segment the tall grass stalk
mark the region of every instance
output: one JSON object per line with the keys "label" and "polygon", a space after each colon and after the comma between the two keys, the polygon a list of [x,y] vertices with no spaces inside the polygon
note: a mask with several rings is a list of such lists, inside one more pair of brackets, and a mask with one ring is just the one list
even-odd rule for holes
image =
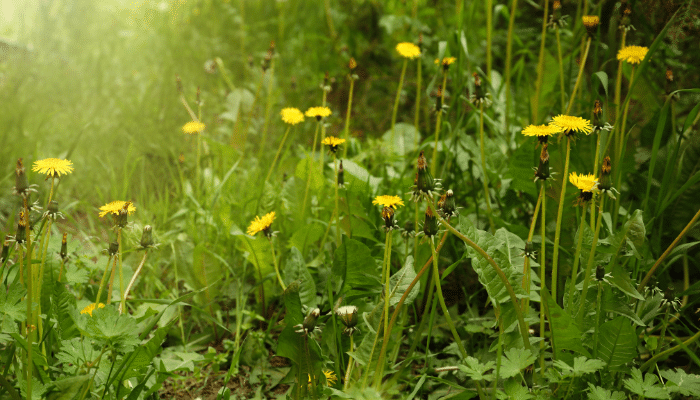
{"label": "tall grass stalk", "polygon": [[339,206],[339,202],[338,187],[339,183],[338,166],[338,162],[337,157],[335,151],[333,154],[334,159],[333,162],[334,166],[335,184],[335,204],[336,226],[336,246],[340,246],[341,240],[341,232],[340,221],[339,212],[340,214]]}
{"label": "tall grass stalk", "polygon": [[575,250],[572,271],[568,296],[568,300],[570,304],[572,304],[576,283],[580,261],[580,256],[583,238],[584,234],[583,235],[584,226],[586,222],[586,217],[587,205],[584,204],[582,207],[582,213],[579,226],[578,235],[577,245]]}
{"label": "tall grass stalk", "polygon": [[[251,107],[247,117],[243,132],[243,136],[241,146],[242,155],[245,156],[246,152],[247,138],[250,128],[250,124],[252,120],[255,115],[255,107],[258,100],[260,96],[264,82],[266,72],[263,68],[261,74],[256,90]],[[234,136],[236,133],[234,131]]]}
{"label": "tall grass stalk", "polygon": [[585,49],[584,54],[581,60],[577,77],[573,90],[569,99],[569,102],[565,114],[569,115],[573,105],[575,99],[576,93],[581,82],[581,80],[589,52],[592,39],[589,37],[586,42],[586,46]]}
{"label": "tall grass stalk", "polygon": [[[622,75],[622,71],[624,60],[618,60],[618,66],[615,87],[614,99],[615,107],[615,119],[619,120],[621,104]],[[616,123],[613,128],[613,132],[610,136],[609,142],[616,138],[615,133],[619,132],[623,132],[619,128],[618,124]],[[620,49],[624,48],[625,46],[627,30],[622,28],[621,44]],[[620,140],[618,139],[615,147],[616,155],[619,153],[619,148],[618,150]],[[621,160],[617,159],[615,161],[617,165],[621,165]],[[622,136],[622,133],[618,134]]]}
{"label": "tall grass stalk", "polygon": [[117,255],[119,264],[119,271],[120,293],[121,298],[120,305],[120,309],[124,310],[125,306],[125,292],[123,272],[122,261],[122,255],[123,251],[122,242],[122,229],[120,226],[118,229],[118,251]]}
{"label": "tall grass stalk", "polygon": [[[26,311],[26,321],[25,336],[27,345],[26,348],[26,353],[27,357],[24,367],[25,369],[24,374],[27,384],[26,388],[27,398],[31,400],[32,392],[33,358],[32,359],[33,340],[33,331],[31,327],[33,320],[33,288],[31,266],[31,258],[27,258],[29,264],[25,270],[27,275],[25,280],[27,293],[26,302],[27,306]],[[20,248],[19,254],[20,271],[23,267],[24,261],[24,250]],[[27,235],[27,240],[30,238]]]}
{"label": "tall grass stalk", "polygon": [[540,48],[538,57],[536,86],[534,101],[534,114],[532,123],[537,124],[539,120],[539,104],[541,93],[543,76],[544,74],[544,61],[547,23],[549,4],[549,0],[544,0],[543,21],[542,26]]}
{"label": "tall grass stalk", "polygon": [[349,75],[350,85],[348,99],[348,103],[344,128],[344,139],[347,141],[348,145],[344,147],[343,154],[343,158],[347,158],[347,153],[349,145],[350,137],[350,122],[352,107],[354,87],[355,77],[352,70]]}
{"label": "tall grass stalk", "polygon": [[[617,163],[618,167],[617,170],[615,187],[620,187],[620,183],[622,176],[622,167],[626,143],[625,136],[626,138],[626,123],[628,115],[630,102],[626,101],[621,122],[620,125],[621,125],[618,137],[618,144],[617,148],[618,152],[617,157]],[[619,212],[620,200],[621,196],[617,196],[614,204],[613,218],[616,225]],[[632,67],[630,75],[628,88],[631,90],[634,80],[635,67],[633,65]],[[632,95],[631,91],[628,91],[627,97]],[[646,204],[647,199],[645,199]]]}
{"label": "tall grass stalk", "polygon": [[[383,330],[385,336],[390,335],[390,331],[388,331],[389,314],[389,305],[391,294],[392,294],[390,280],[391,273],[390,269],[391,265],[391,251],[393,234],[393,230],[387,230],[386,234],[384,260],[383,261],[383,269],[382,280],[384,283],[384,309],[382,314]],[[374,384],[375,388],[380,386],[383,375],[384,367],[385,362],[384,359],[385,354],[380,352],[380,355],[376,364],[374,378],[375,376]],[[373,353],[378,337],[379,339],[379,327],[378,329],[372,351]]]}
{"label": "tall grass stalk", "polygon": [[[346,391],[348,390],[350,381],[352,375],[352,371],[354,358],[350,355],[349,354],[348,365],[346,371],[345,377],[344,379],[343,390]],[[349,347],[350,349],[350,353],[354,352],[354,350],[353,335],[351,333],[350,338],[350,343]]]}
{"label": "tall grass stalk", "polygon": [[[495,225],[493,221],[492,214],[492,210],[490,200],[490,196],[488,186],[488,178],[487,173],[485,152],[484,133],[484,105],[481,101],[479,110],[480,114],[479,124],[480,142],[480,149],[482,173],[482,179],[484,190],[487,209],[487,214],[489,221],[490,227],[490,231],[495,234]],[[433,164],[435,161],[435,156],[433,159]]]}
{"label": "tall grass stalk", "polygon": [[594,358],[597,358],[598,350],[598,342],[600,326],[600,319],[602,312],[601,307],[602,309],[602,281],[597,281],[597,294],[596,307],[597,305],[596,314],[596,318],[594,328],[593,354]]}
{"label": "tall grass stalk", "polygon": [[578,326],[581,326],[584,317],[586,300],[587,293],[592,274],[592,269],[594,261],[597,244],[602,223],[602,217],[604,210],[604,206],[605,196],[601,194],[600,197],[600,202],[596,227],[591,245],[591,249],[589,255],[584,278],[579,308],[577,314],[576,319]]}
{"label": "tall grass stalk", "polygon": [[438,143],[440,131],[441,131],[442,115],[443,114],[442,107],[444,104],[444,94],[446,90],[447,70],[443,68],[443,77],[442,86],[438,87],[439,95],[439,107],[436,108],[437,116],[436,115],[435,138],[435,143],[433,152],[432,163],[431,167],[432,171],[436,171],[437,161]]}
{"label": "tall grass stalk", "polygon": [[565,103],[565,91],[564,76],[563,61],[561,45],[560,34],[560,29],[558,25],[555,28],[555,33],[557,45],[558,62],[559,68],[560,87],[561,107],[562,113],[564,113],[566,101]]}
{"label": "tall grass stalk", "polygon": [[568,172],[570,155],[571,141],[572,140],[567,134],[567,141],[564,171],[562,177],[562,186],[559,203],[556,226],[553,255],[552,272],[552,290],[551,290],[553,299],[557,302],[558,273],[558,264],[559,246],[561,231],[562,216],[563,212],[564,201],[566,193]]}
{"label": "tall grass stalk", "polygon": [[486,75],[487,79],[491,84],[492,58],[492,40],[493,18],[493,0],[486,0],[485,4],[486,8],[486,32],[487,36],[486,41]]}
{"label": "tall grass stalk", "polygon": [[112,256],[109,256],[107,262],[103,276],[101,280],[100,286],[98,290],[97,296],[94,303],[99,304],[100,302],[101,296],[104,286],[106,282],[106,278],[109,273],[111,260],[112,260]]}
{"label": "tall grass stalk", "polygon": [[273,259],[273,263],[276,275],[279,283],[283,291],[286,290],[286,286],[284,283],[280,274],[277,260],[272,239],[271,237],[267,237],[270,244],[271,254]]}
{"label": "tall grass stalk", "polygon": [[408,63],[408,58],[404,58],[403,63],[402,69],[395,99],[394,106],[392,111],[391,128],[391,146],[395,146],[395,127],[398,109],[401,93],[402,88]]}
{"label": "tall grass stalk", "polygon": [[508,142],[510,137],[509,124],[510,120],[511,94],[511,80],[512,46],[512,42],[515,18],[517,7],[517,0],[512,0],[509,22],[507,41],[506,54],[505,79],[506,100],[505,109],[505,132]]}

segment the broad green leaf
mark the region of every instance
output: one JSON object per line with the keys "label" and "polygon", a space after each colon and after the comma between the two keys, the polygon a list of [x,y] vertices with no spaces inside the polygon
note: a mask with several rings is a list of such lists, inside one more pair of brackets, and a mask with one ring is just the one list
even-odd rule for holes
{"label": "broad green leaf", "polygon": [[614,368],[619,367],[633,360],[637,354],[636,345],[637,347],[637,336],[629,320],[619,315],[618,317],[601,325],[600,328],[598,347],[598,354],[601,360],[605,361],[608,368]]}
{"label": "broad green leaf", "polygon": [[666,388],[658,383],[658,378],[655,374],[647,373],[644,375],[644,379],[642,379],[642,373],[639,369],[633,368],[631,373],[632,377],[624,380],[625,387],[633,393],[646,398],[661,399],[669,399],[671,398]]}
{"label": "broad green leaf", "polygon": [[71,316],[72,310],[76,308],[76,299],[74,295],[69,292],[65,285],[53,285],[52,308],[52,312],[58,323],[57,323],[56,327],[61,339],[68,339],[76,336],[77,332],[75,322]]}
{"label": "broad green leaf", "polygon": [[543,292],[546,298],[546,303],[547,311],[550,316],[550,322],[552,325],[554,347],[557,353],[561,353],[564,350],[570,350],[583,355],[590,357],[589,352],[584,348],[581,340],[582,336],[580,329],[576,326],[572,317],[564,310],[559,307],[546,289]]}
{"label": "broad green leaf", "polygon": [[504,388],[508,400],[528,400],[534,398],[534,395],[530,394],[529,388],[521,383],[521,381],[513,379],[509,379],[504,382]]}
{"label": "broad green leaf", "polygon": [[627,398],[623,392],[617,391],[612,392],[609,390],[596,386],[589,382],[588,384],[589,388],[588,399],[591,400],[624,400]]}
{"label": "broad green leaf", "polygon": [[[48,390],[48,386],[43,384],[34,376],[32,378],[32,393],[31,400],[40,400],[43,398],[43,394]],[[20,389],[23,399],[29,400],[27,394],[27,383],[26,379],[19,379],[19,385]]]}
{"label": "broad green leaf", "polygon": [[[416,276],[413,264],[413,257],[408,255],[404,267],[393,275],[391,276],[390,281],[392,289],[389,301],[391,306],[395,306],[399,301],[408,288],[410,284]],[[404,304],[404,306],[408,306],[413,302],[420,292],[420,285],[416,284],[411,291],[406,297]]]}
{"label": "broad green leaf", "polygon": [[607,98],[608,92],[608,76],[606,72],[602,71],[599,71],[593,74],[593,75],[597,77],[600,81],[603,86]]}
{"label": "broad green leaf", "polygon": [[395,130],[393,134],[394,138],[394,143],[391,143],[392,134],[392,130],[390,129],[383,134],[382,139],[383,145],[388,150],[396,154],[404,156],[408,154],[413,154],[416,150],[416,143],[419,143],[420,139],[420,134],[412,124],[397,122],[394,127]]}
{"label": "broad green leaf", "polygon": [[193,288],[198,289],[207,288],[199,298],[201,302],[207,305],[211,303],[216,303],[215,300],[219,293],[220,284],[212,286],[213,283],[218,281],[223,278],[223,269],[220,260],[212,254],[212,250],[208,248],[209,244],[201,242],[193,250],[193,257],[191,274],[194,279],[192,280]]}
{"label": "broad green leaf", "polygon": [[284,270],[284,280],[287,285],[295,281],[300,281],[299,292],[299,297],[302,304],[310,308],[316,308],[316,288],[314,279],[308,269],[301,253],[296,247],[292,247],[289,255],[286,259]]}
{"label": "broad green leaf", "polygon": [[578,377],[595,372],[605,367],[606,363],[598,359],[588,359],[582,356],[574,358],[573,367],[561,360],[556,360],[552,363],[561,370],[563,376],[569,376]]}
{"label": "broad green leaf", "polygon": [[610,312],[629,318],[631,321],[640,326],[647,326],[643,322],[637,315],[627,300],[626,295],[616,291],[609,287],[607,287],[604,292],[604,298],[602,302],[602,312],[606,313]]}
{"label": "broad green leaf", "polygon": [[188,371],[193,372],[195,368],[194,362],[201,361],[205,359],[204,355],[193,352],[174,352],[167,358],[161,358],[159,367],[161,372]]}
{"label": "broad green leaf", "polygon": [[522,370],[526,368],[534,362],[536,358],[529,349],[517,348],[512,348],[504,352],[505,359],[503,357],[500,372],[500,378],[509,378],[518,375]]}
{"label": "broad green leaf", "polygon": [[459,365],[459,369],[472,379],[478,381],[491,381],[495,378],[493,373],[486,374],[486,372],[495,368],[495,362],[490,361],[485,364],[481,364],[476,358],[470,356],[465,359],[461,361],[465,364]]}
{"label": "broad green leaf", "polygon": [[621,263],[615,263],[612,272],[613,278],[610,280],[611,284],[620,290],[627,295],[640,300],[644,300],[644,297],[638,292],[629,275],[629,272],[625,270],[625,269]]}
{"label": "broad green leaf", "polygon": [[350,160],[343,160],[343,165],[345,181],[345,185],[351,193],[366,195],[370,193],[375,193],[382,178],[375,177],[369,174],[369,173],[365,168]]}
{"label": "broad green leaf", "polygon": [[320,372],[320,348],[316,341],[311,335],[306,337],[299,333],[295,332],[295,326],[303,322],[304,317],[299,296],[300,286],[298,281],[293,281],[287,288],[284,293],[284,302],[286,311],[284,320],[285,326],[279,337],[277,345],[277,355],[288,358],[294,363],[296,368],[302,368],[308,372],[309,360],[308,356],[310,356],[315,373]]}
{"label": "broad green leaf", "polygon": [[318,223],[311,223],[313,224],[301,226],[292,236],[289,240],[287,244],[288,248],[296,247],[298,249],[304,249],[305,247],[314,243],[321,239],[325,231],[323,226]]}
{"label": "broad green leaf", "polygon": [[55,400],[71,400],[77,398],[78,393],[80,393],[82,388],[90,379],[93,376],[89,374],[74,376],[52,382],[55,387],[56,391],[60,393],[59,397],[52,399]]}
{"label": "broad green leaf", "polygon": [[337,278],[342,279],[342,284],[341,293],[345,294],[345,300],[350,301],[354,298],[367,295],[367,292],[371,292],[380,286],[380,278],[378,268],[369,248],[362,243],[356,240],[344,237],[341,246],[336,250],[333,262],[332,272]]}
{"label": "broad green leaf", "polygon": [[[152,364],[155,357],[161,353],[163,341],[164,342],[168,332],[176,320],[173,319],[157,329],[151,338],[145,343],[138,347],[134,355],[131,359],[127,369],[119,379],[122,380],[140,376],[142,374],[142,370]],[[195,354],[199,357],[199,353],[191,353]]]}
{"label": "broad green leaf", "polygon": [[95,360],[99,354],[99,350],[95,349],[91,342],[78,337],[75,337],[69,340],[62,340],[60,343],[60,351],[55,356],[57,361],[63,364],[61,369],[67,373],[71,374],[75,374],[78,369],[87,362],[91,362]]}
{"label": "broad green leaf", "polygon": [[133,317],[126,315],[120,315],[117,309],[117,306],[113,304],[100,309],[95,309],[91,316],[87,314],[76,315],[74,318],[81,333],[102,343],[108,344],[125,353],[130,352],[139,344],[138,335],[138,329]]}
{"label": "broad green leaf", "polygon": [[684,396],[691,396],[696,398],[700,398],[700,375],[688,374],[683,369],[677,369],[675,370],[661,370],[660,374],[667,380],[666,387],[672,392],[678,392]]}
{"label": "broad green leaf", "polygon": [[[306,184],[310,170],[310,185],[309,189],[313,192],[319,191],[323,186],[324,181],[322,173],[319,166],[318,161],[316,161],[311,157],[305,157],[304,159],[300,160],[296,167],[295,176]],[[345,161],[344,163],[344,169],[345,167]]]}

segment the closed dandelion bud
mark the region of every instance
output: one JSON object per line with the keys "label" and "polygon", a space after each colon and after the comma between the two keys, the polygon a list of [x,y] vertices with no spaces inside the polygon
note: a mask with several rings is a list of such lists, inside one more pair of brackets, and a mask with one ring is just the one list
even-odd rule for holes
{"label": "closed dandelion bud", "polygon": [[416,183],[417,189],[422,192],[427,193],[432,192],[435,188],[435,181],[432,176],[429,170],[426,158],[423,151],[421,151],[417,164],[418,168]]}
{"label": "closed dandelion bud", "polygon": [[313,332],[316,326],[318,317],[320,316],[320,309],[318,308],[314,308],[316,309],[311,310],[307,316],[305,318],[302,324],[303,329],[308,333],[309,333]]}
{"label": "closed dandelion bud", "polygon": [[61,248],[59,253],[61,258],[64,260],[66,259],[67,255],[67,233],[64,233],[63,235]]}
{"label": "closed dandelion bud", "polygon": [[149,225],[145,225],[147,226],[144,226],[140,243],[141,247],[146,248],[152,247],[154,243],[152,232],[152,227]]}
{"label": "closed dandelion bud", "polygon": [[423,229],[423,233],[428,237],[434,237],[438,232],[438,221],[436,216],[432,212],[430,207],[427,207],[425,215],[425,219]]}
{"label": "closed dandelion bud", "polygon": [[528,241],[525,243],[524,254],[526,257],[534,259],[536,254],[535,253],[535,247],[532,241]]}
{"label": "closed dandelion bud", "polygon": [[407,238],[408,238],[415,235],[415,225],[414,221],[408,220],[404,225],[403,229],[401,233],[402,237]]}
{"label": "closed dandelion bud", "polygon": [[341,321],[345,327],[344,333],[349,334],[353,333],[358,322],[358,310],[356,306],[344,306],[337,309],[336,313]]}
{"label": "closed dandelion bud", "polygon": [[456,215],[457,210],[454,198],[453,191],[450,189],[448,189],[439,200],[438,203],[439,210],[446,216],[449,217]]}
{"label": "closed dandelion bud", "polygon": [[119,243],[117,242],[111,242],[109,245],[108,252],[109,256],[113,256],[118,253],[119,247]]}
{"label": "closed dandelion bud", "polygon": [[15,238],[15,241],[20,244],[25,242],[26,240],[27,217],[24,212],[25,211],[20,211]]}
{"label": "closed dandelion bud", "polygon": [[599,18],[600,17],[596,16],[587,15],[582,17],[584,27],[585,27],[589,36],[589,37],[593,38],[597,30],[599,23]]}
{"label": "closed dandelion bud", "polygon": [[602,104],[599,100],[595,100],[594,104],[592,125],[594,126],[594,130],[599,130],[603,128],[605,124],[605,123],[602,119]]}
{"label": "closed dandelion bud", "polygon": [[0,254],[0,263],[4,263],[7,259],[8,257],[10,244],[10,240],[11,236],[7,235],[4,242],[3,246],[2,251]]}
{"label": "closed dandelion bud", "polygon": [[344,173],[343,164],[342,160],[340,160],[338,172],[338,186],[340,187],[344,187]]}
{"label": "closed dandelion bud", "polygon": [[630,5],[626,4],[624,9],[623,12],[622,18],[620,19],[620,23],[619,28],[627,31],[633,28],[631,24],[631,16],[632,10]]}
{"label": "closed dandelion bud", "polygon": [[350,58],[348,65],[349,68],[351,73],[354,71],[357,66],[357,63],[355,59],[354,58]]}
{"label": "closed dandelion bud", "polygon": [[545,181],[550,178],[551,175],[549,165],[549,156],[547,148],[548,148],[548,144],[546,142],[542,147],[539,161],[539,165],[535,172],[535,180],[541,180]]}
{"label": "closed dandelion bud", "polygon": [[29,186],[27,178],[23,164],[23,159],[19,158],[17,161],[15,173],[16,175],[16,179],[15,192],[20,195],[25,196],[28,192]]}
{"label": "closed dandelion bud", "polygon": [[384,224],[385,229],[389,230],[393,229],[395,224],[394,217],[395,212],[393,207],[387,207],[385,206],[382,211],[382,217],[384,221],[385,226]]}
{"label": "closed dandelion bud", "polygon": [[606,156],[603,161],[601,168],[600,176],[598,184],[598,189],[601,191],[607,191],[612,189],[611,169],[612,171],[610,157]]}
{"label": "closed dandelion bud", "polygon": [[128,209],[131,204],[131,202],[126,202],[124,205],[115,216],[115,223],[118,227],[122,228],[126,226],[128,221]]}
{"label": "closed dandelion bud", "polygon": [[603,265],[598,265],[596,269],[596,274],[595,276],[598,281],[603,281],[603,280],[605,276],[605,267],[601,266]]}
{"label": "closed dandelion bud", "polygon": [[675,299],[675,289],[674,285],[670,284],[669,284],[666,291],[664,291],[664,298],[667,302],[672,303]]}

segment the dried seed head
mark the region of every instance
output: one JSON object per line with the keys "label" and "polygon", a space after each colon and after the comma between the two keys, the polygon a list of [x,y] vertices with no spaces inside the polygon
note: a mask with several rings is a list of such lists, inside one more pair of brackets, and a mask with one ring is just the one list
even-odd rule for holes
{"label": "dried seed head", "polygon": [[303,329],[307,334],[313,332],[317,324],[317,320],[320,315],[320,308],[313,308],[305,318],[302,324]]}
{"label": "dried seed head", "polygon": [[444,217],[451,217],[457,215],[457,209],[454,197],[453,191],[449,188],[441,197],[438,202],[439,211],[441,212]]}
{"label": "dried seed head", "polygon": [[600,176],[598,184],[598,189],[601,191],[608,191],[612,189],[611,169],[612,170],[610,158],[609,156],[606,156],[603,161],[601,165],[601,169]]}
{"label": "dried seed head", "polygon": [[19,214],[18,222],[16,231],[15,240],[17,243],[21,244],[25,242],[27,237],[26,236],[26,232],[28,221],[28,217],[22,209]]}

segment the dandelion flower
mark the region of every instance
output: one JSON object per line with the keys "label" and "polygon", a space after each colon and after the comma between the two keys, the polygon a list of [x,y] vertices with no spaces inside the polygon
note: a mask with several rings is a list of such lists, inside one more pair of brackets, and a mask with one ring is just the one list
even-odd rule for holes
{"label": "dandelion flower", "polygon": [[334,153],[337,151],[337,147],[341,144],[342,144],[346,141],[345,139],[341,139],[333,136],[330,136],[323,139],[322,144],[327,145],[330,147],[330,151]]}
{"label": "dandelion flower", "polygon": [[580,132],[584,133],[588,135],[592,132],[593,128],[589,120],[579,117],[563,115],[558,116],[554,117],[550,123],[550,125],[558,127],[568,135],[569,135],[575,132]]}
{"label": "dandelion flower", "polygon": [[553,125],[530,125],[523,129],[522,134],[526,136],[537,136],[540,143],[547,143],[548,137],[562,132],[562,129],[560,127]]}
{"label": "dandelion flower", "polygon": [[[119,214],[124,207],[127,203],[126,201],[113,201],[99,208],[101,212],[98,216],[103,217],[108,214],[120,215]],[[133,206],[133,203],[129,202],[128,209],[128,215],[133,214],[136,210],[135,206]]]}
{"label": "dandelion flower", "polygon": [[401,42],[396,47],[397,52],[404,58],[414,59],[420,56],[421,52],[419,47],[412,43],[406,42]]}
{"label": "dandelion flower", "polygon": [[449,67],[449,65],[453,64],[456,60],[456,58],[454,57],[446,57],[441,60],[439,59],[435,59],[435,64],[443,64],[441,65],[445,68]]}
{"label": "dandelion flower", "polygon": [[35,161],[33,166],[32,171],[47,174],[48,176],[55,177],[60,176],[62,174],[66,175],[72,172],[73,170],[72,162],[68,160],[63,160],[55,158],[49,158],[41,160]]}
{"label": "dandelion flower", "polygon": [[645,57],[648,51],[648,47],[638,46],[626,46],[618,51],[617,58],[620,61],[625,61],[631,64],[639,64]]}
{"label": "dandelion flower", "polygon": [[337,382],[337,378],[333,371],[327,370],[323,370],[323,374],[325,375],[328,387],[329,386],[333,386]]}
{"label": "dandelion flower", "polygon": [[299,109],[295,108],[284,108],[281,112],[282,120],[286,123],[291,125],[295,125],[301,122],[305,119],[303,113]]}
{"label": "dandelion flower", "polygon": [[264,231],[266,235],[267,235],[272,224],[275,218],[275,213],[274,211],[267,214],[262,217],[256,216],[249,226],[246,234],[253,236],[259,232]]}
{"label": "dandelion flower", "polygon": [[587,15],[582,17],[582,21],[585,28],[586,28],[587,32],[591,37],[594,35],[599,24],[599,17],[597,16]]}
{"label": "dandelion flower", "polygon": [[327,107],[311,107],[306,111],[305,115],[308,117],[314,117],[319,121],[323,118],[327,117],[327,116],[331,115],[331,110]]}
{"label": "dandelion flower", "polygon": [[204,131],[206,125],[204,123],[196,121],[191,121],[187,123],[182,127],[182,131],[187,134],[198,134]]}
{"label": "dandelion flower", "polygon": [[80,314],[88,314],[91,316],[93,315],[93,311],[97,308],[103,308],[106,306],[102,303],[97,304],[95,303],[91,303],[80,311]]}
{"label": "dandelion flower", "polygon": [[399,196],[382,195],[377,197],[373,200],[373,204],[381,205],[381,206],[394,208],[395,209],[399,206],[404,206],[403,202]]}
{"label": "dandelion flower", "polygon": [[597,181],[596,177],[592,174],[588,174],[584,175],[584,174],[579,175],[575,172],[571,172],[569,178],[570,182],[579,189],[585,192],[592,192],[596,187]]}

